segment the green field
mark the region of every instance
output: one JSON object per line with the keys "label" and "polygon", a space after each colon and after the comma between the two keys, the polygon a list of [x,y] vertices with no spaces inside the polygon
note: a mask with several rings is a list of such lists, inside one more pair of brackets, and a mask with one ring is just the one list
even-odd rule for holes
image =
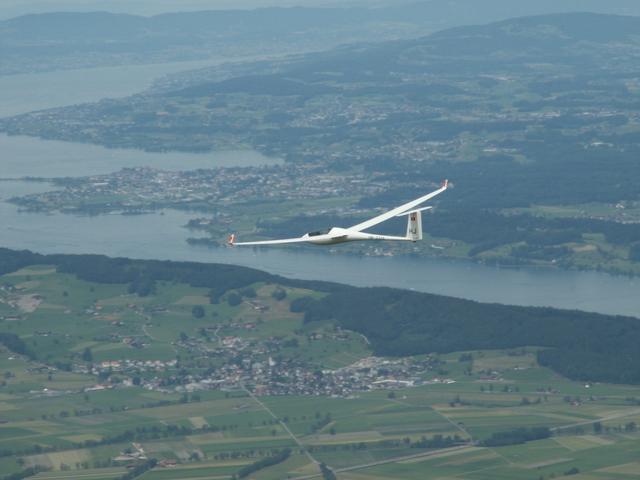
{"label": "green field", "polygon": [[[293,451],[285,462],[256,472],[249,477],[259,479],[301,478],[319,474],[318,461],[328,464],[340,479],[547,479],[577,471],[585,479],[637,479],[640,411],[640,388],[621,385],[587,385],[570,381],[536,364],[535,347],[506,351],[462,352],[439,356],[441,371],[426,371],[421,379],[448,378],[448,382],[429,382],[415,387],[353,392],[349,395],[268,395],[253,397],[243,388],[208,389],[186,394],[174,388],[131,385],[133,376],[143,380],[185,378],[234,362],[220,354],[220,338],[238,338],[258,350],[275,339],[298,341],[279,349],[279,362],[288,358],[326,370],[339,368],[371,355],[363,338],[350,332],[337,332],[330,323],[306,325],[299,314],[289,312],[290,300],[313,292],[286,287],[286,299],[273,299],[274,284],[254,284],[255,295],[232,307],[224,296],[218,304],[210,304],[207,290],[171,283],[159,283],[154,294],[143,297],[127,293],[127,285],[93,284],[44,266],[33,266],[0,278],[2,307],[1,332],[19,334],[35,359],[0,349],[0,370],[3,374],[0,396],[0,475],[8,475],[32,466],[44,469],[35,479],[117,479],[127,472],[126,467],[154,457],[161,463],[140,477],[145,480],[230,478],[245,466],[287,447]],[[503,447],[482,447],[481,442],[496,432],[542,426],[554,429],[552,438]],[[78,367],[126,360],[165,361],[164,366],[88,373]],[[458,436],[458,445],[443,449],[425,448],[411,444],[438,436]],[[191,309],[202,305],[205,316],[196,319]],[[135,347],[124,338],[141,338],[141,346]],[[88,348],[93,359],[82,358]]]}

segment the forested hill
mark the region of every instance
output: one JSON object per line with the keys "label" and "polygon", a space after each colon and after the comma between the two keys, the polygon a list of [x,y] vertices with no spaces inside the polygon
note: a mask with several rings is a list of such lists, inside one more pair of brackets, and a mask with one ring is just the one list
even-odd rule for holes
{"label": "forested hill", "polygon": [[0,51],[3,57],[0,73],[14,73],[38,70],[53,70],[112,64],[149,63],[161,61],[181,61],[221,55],[253,55],[283,53],[289,51],[322,50],[341,44],[416,37],[455,26],[492,22],[512,17],[576,11],[631,15],[640,15],[640,6],[633,0],[612,0],[604,4],[598,0],[539,0],[535,2],[515,2],[511,0],[460,0],[453,2],[446,0],[406,2],[379,7],[321,7],[263,8],[252,10],[223,10],[165,13],[149,17],[105,12],[56,12],[25,15],[0,21]]}
{"label": "forested hill", "polygon": [[[290,59],[280,64],[265,64],[263,70],[269,79],[274,71],[283,78],[310,85],[340,87],[345,95],[354,96],[377,94],[413,95],[418,100],[432,100],[436,95],[453,96],[463,93],[471,95],[475,91],[461,82],[457,89],[444,82],[440,83],[438,77],[452,75],[457,79],[470,74],[488,75],[480,84],[488,91],[495,81],[514,81],[506,74],[529,74],[541,84],[533,93],[546,94],[541,87],[546,79],[564,77],[563,90],[569,90],[577,85],[571,75],[589,73],[588,77],[580,80],[584,87],[610,67],[614,70],[626,70],[624,66],[617,64],[611,54],[632,58],[640,45],[636,32],[640,30],[640,17],[589,13],[584,12],[542,15],[514,18],[482,25],[464,26],[443,30],[417,38],[368,44],[348,45],[335,49]],[[285,95],[287,90],[276,84],[273,91]],[[251,84],[246,83],[244,92],[252,94]],[[553,66],[562,67],[562,72],[555,71]],[[194,77],[195,82],[205,82]],[[466,78],[478,82],[478,78]],[[245,79],[239,78],[240,86]],[[558,88],[554,83],[548,87]]]}
{"label": "forested hill", "polygon": [[98,255],[42,255],[29,252],[0,249],[0,274],[5,274],[33,264],[55,265],[59,271],[77,275],[80,279],[100,283],[129,283],[141,295],[158,281],[183,282],[192,286],[209,288],[211,301],[216,302],[226,291],[239,289],[258,282],[268,282],[305,288],[325,293],[321,299],[303,297],[291,303],[292,310],[304,313],[306,322],[333,320],[345,328],[362,333],[370,340],[376,354],[398,356],[437,352],[441,353],[481,349],[504,349],[532,345],[541,347],[537,357],[541,363],[572,379],[640,384],[640,320],[633,318],[545,308],[521,307],[481,303],[442,296],[384,288],[358,288],[332,283],[292,280],[244,267],[230,265],[110,258]]}

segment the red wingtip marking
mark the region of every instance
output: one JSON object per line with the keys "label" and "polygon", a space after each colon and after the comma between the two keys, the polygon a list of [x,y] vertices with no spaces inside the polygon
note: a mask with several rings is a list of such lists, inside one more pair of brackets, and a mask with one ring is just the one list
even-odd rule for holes
{"label": "red wingtip marking", "polygon": [[227,240],[227,244],[231,246],[233,246],[235,242],[235,234],[230,234]]}

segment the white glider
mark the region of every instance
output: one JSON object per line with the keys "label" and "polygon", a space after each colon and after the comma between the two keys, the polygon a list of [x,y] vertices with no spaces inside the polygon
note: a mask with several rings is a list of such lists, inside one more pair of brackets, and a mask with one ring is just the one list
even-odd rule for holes
{"label": "white glider", "polygon": [[[368,220],[348,228],[334,227],[326,231],[309,232],[300,237],[275,240],[244,242],[236,242],[235,234],[230,235],[227,242],[231,246],[245,246],[276,245],[296,243],[309,243],[319,245],[329,245],[353,241],[374,240],[408,241],[415,242],[423,238],[421,212],[433,208],[429,206],[421,208],[415,208],[445,191],[449,187],[446,179],[439,189]],[[408,215],[407,231],[405,236],[395,236],[372,234],[363,231],[392,218]]]}

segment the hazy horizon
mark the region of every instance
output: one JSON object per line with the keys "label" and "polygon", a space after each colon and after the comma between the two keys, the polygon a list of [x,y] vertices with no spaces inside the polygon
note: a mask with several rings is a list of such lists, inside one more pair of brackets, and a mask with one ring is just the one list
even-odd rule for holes
{"label": "hazy horizon", "polygon": [[[181,0],[58,0],[37,0],[26,2],[19,0],[5,0],[0,5],[0,21],[28,14],[59,12],[78,12],[101,11],[149,16],[165,13],[210,10],[235,10],[274,7],[365,7],[369,8],[382,7],[397,7],[403,5],[421,3],[433,3],[435,8],[442,7],[444,3],[455,12],[457,3],[465,3],[458,1],[444,2],[444,0]],[[628,15],[640,15],[640,4],[634,0],[614,0],[605,3],[598,0],[542,0],[532,3],[527,0],[513,0],[501,2],[500,0],[484,0],[473,5],[478,5],[477,9],[461,4],[459,10],[462,24],[474,22],[473,17],[477,15],[477,23],[486,22],[487,15],[502,18],[559,12],[582,11]]]}
{"label": "hazy horizon", "polygon": [[104,11],[149,16],[163,13],[208,10],[227,10],[250,9],[269,7],[285,7],[300,6],[304,7],[339,6],[375,6],[394,5],[412,2],[408,0],[399,0],[395,1],[383,0],[374,0],[370,1],[362,0],[242,0],[160,0],[156,1],[138,0],[127,1],[121,0],[108,0],[104,1],[88,0],[36,0],[26,3],[19,0],[5,0],[0,7],[0,19],[6,19],[29,14],[65,11],[69,12],[96,11]]}

